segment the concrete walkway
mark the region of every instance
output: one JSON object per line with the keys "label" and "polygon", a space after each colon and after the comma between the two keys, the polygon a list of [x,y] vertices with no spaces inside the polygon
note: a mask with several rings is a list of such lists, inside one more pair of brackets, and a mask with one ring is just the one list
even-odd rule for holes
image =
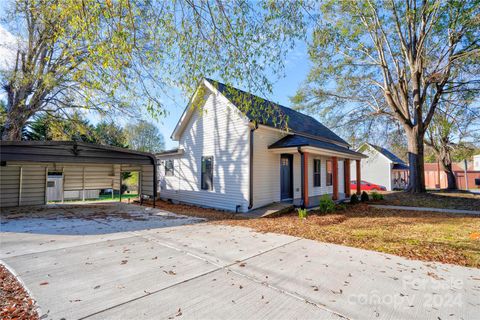
{"label": "concrete walkway", "polygon": [[[472,319],[480,315],[480,270],[450,265],[407,260],[396,256],[282,235],[258,233],[246,228],[197,223],[189,225],[103,234],[76,235],[15,232],[0,232],[0,258],[15,270],[32,292],[47,319],[267,319],[439,319]],[[89,226],[77,224],[77,228],[91,230]]]}
{"label": "concrete walkway", "polygon": [[282,213],[282,212],[286,212],[294,208],[293,204],[284,202],[276,202],[269,205],[255,209],[246,213],[242,213],[238,215],[248,218],[260,218]]}
{"label": "concrete walkway", "polygon": [[402,206],[386,205],[375,205],[369,204],[369,206],[377,208],[400,210],[421,211],[431,212],[452,213],[459,214],[476,215],[480,215],[480,211],[467,210],[451,209],[439,208],[417,207]]}

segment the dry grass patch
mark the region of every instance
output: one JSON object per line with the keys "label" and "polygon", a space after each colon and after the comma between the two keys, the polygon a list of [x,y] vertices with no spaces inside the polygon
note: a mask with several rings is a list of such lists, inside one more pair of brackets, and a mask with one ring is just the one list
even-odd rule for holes
{"label": "dry grass patch", "polygon": [[471,210],[480,210],[480,194],[475,194],[463,192],[431,191],[423,194],[414,194],[403,192],[383,192],[385,199],[382,204],[390,205],[423,207],[440,208]]}
{"label": "dry grass patch", "polygon": [[480,217],[463,216],[435,213],[376,209],[363,204],[354,206],[350,206],[345,211],[324,215],[310,215],[306,220],[300,220],[295,212],[280,217],[245,220],[224,220],[217,223],[249,227],[260,232],[269,232],[285,234],[315,240],[378,251],[426,261],[436,261],[480,268],[480,239],[476,239],[476,234],[480,233]]}

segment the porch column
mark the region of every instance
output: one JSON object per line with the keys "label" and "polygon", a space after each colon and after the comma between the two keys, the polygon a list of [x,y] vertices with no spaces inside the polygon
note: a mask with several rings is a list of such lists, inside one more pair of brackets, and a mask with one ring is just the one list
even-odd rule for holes
{"label": "porch column", "polygon": [[360,160],[356,160],[356,191],[357,195],[360,195],[361,193],[361,179],[360,164]]}
{"label": "porch column", "polygon": [[304,151],[303,156],[303,194],[304,206],[308,208],[309,202],[308,181],[308,153]]}
{"label": "porch column", "polygon": [[351,193],[350,186],[350,159],[345,159],[344,164],[344,179],[345,193],[346,197],[350,197]]}
{"label": "porch column", "polygon": [[338,186],[338,158],[336,157],[332,157],[332,161],[333,179],[333,192],[332,199],[334,200],[338,200],[339,193]]}

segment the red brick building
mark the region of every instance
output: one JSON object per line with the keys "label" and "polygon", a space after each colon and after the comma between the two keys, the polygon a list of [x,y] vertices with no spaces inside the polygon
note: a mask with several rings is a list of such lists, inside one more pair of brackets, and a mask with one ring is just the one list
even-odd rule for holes
{"label": "red brick building", "polygon": [[[425,163],[425,182],[426,188],[431,189],[447,188],[447,176],[438,163]],[[462,166],[457,163],[453,163],[453,168],[455,175],[458,189],[466,189],[466,185],[465,172]],[[475,171],[473,167],[473,163],[469,163],[467,172],[468,184],[468,189],[478,189],[479,187],[475,185],[475,179],[480,179],[480,171]]]}

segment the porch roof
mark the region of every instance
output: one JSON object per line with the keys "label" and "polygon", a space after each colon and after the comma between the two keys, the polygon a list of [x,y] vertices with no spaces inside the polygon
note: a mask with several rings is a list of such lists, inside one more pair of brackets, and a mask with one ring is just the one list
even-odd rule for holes
{"label": "porch roof", "polygon": [[295,134],[291,135],[288,135],[277,141],[268,147],[270,149],[280,149],[287,148],[304,147],[308,147],[330,151],[335,153],[339,153],[352,156],[356,158],[368,158],[364,154],[354,151],[342,146],[327,142]]}
{"label": "porch roof", "polygon": [[409,168],[409,166],[403,163],[395,163],[394,165],[393,163],[392,169],[395,170],[408,170]]}

